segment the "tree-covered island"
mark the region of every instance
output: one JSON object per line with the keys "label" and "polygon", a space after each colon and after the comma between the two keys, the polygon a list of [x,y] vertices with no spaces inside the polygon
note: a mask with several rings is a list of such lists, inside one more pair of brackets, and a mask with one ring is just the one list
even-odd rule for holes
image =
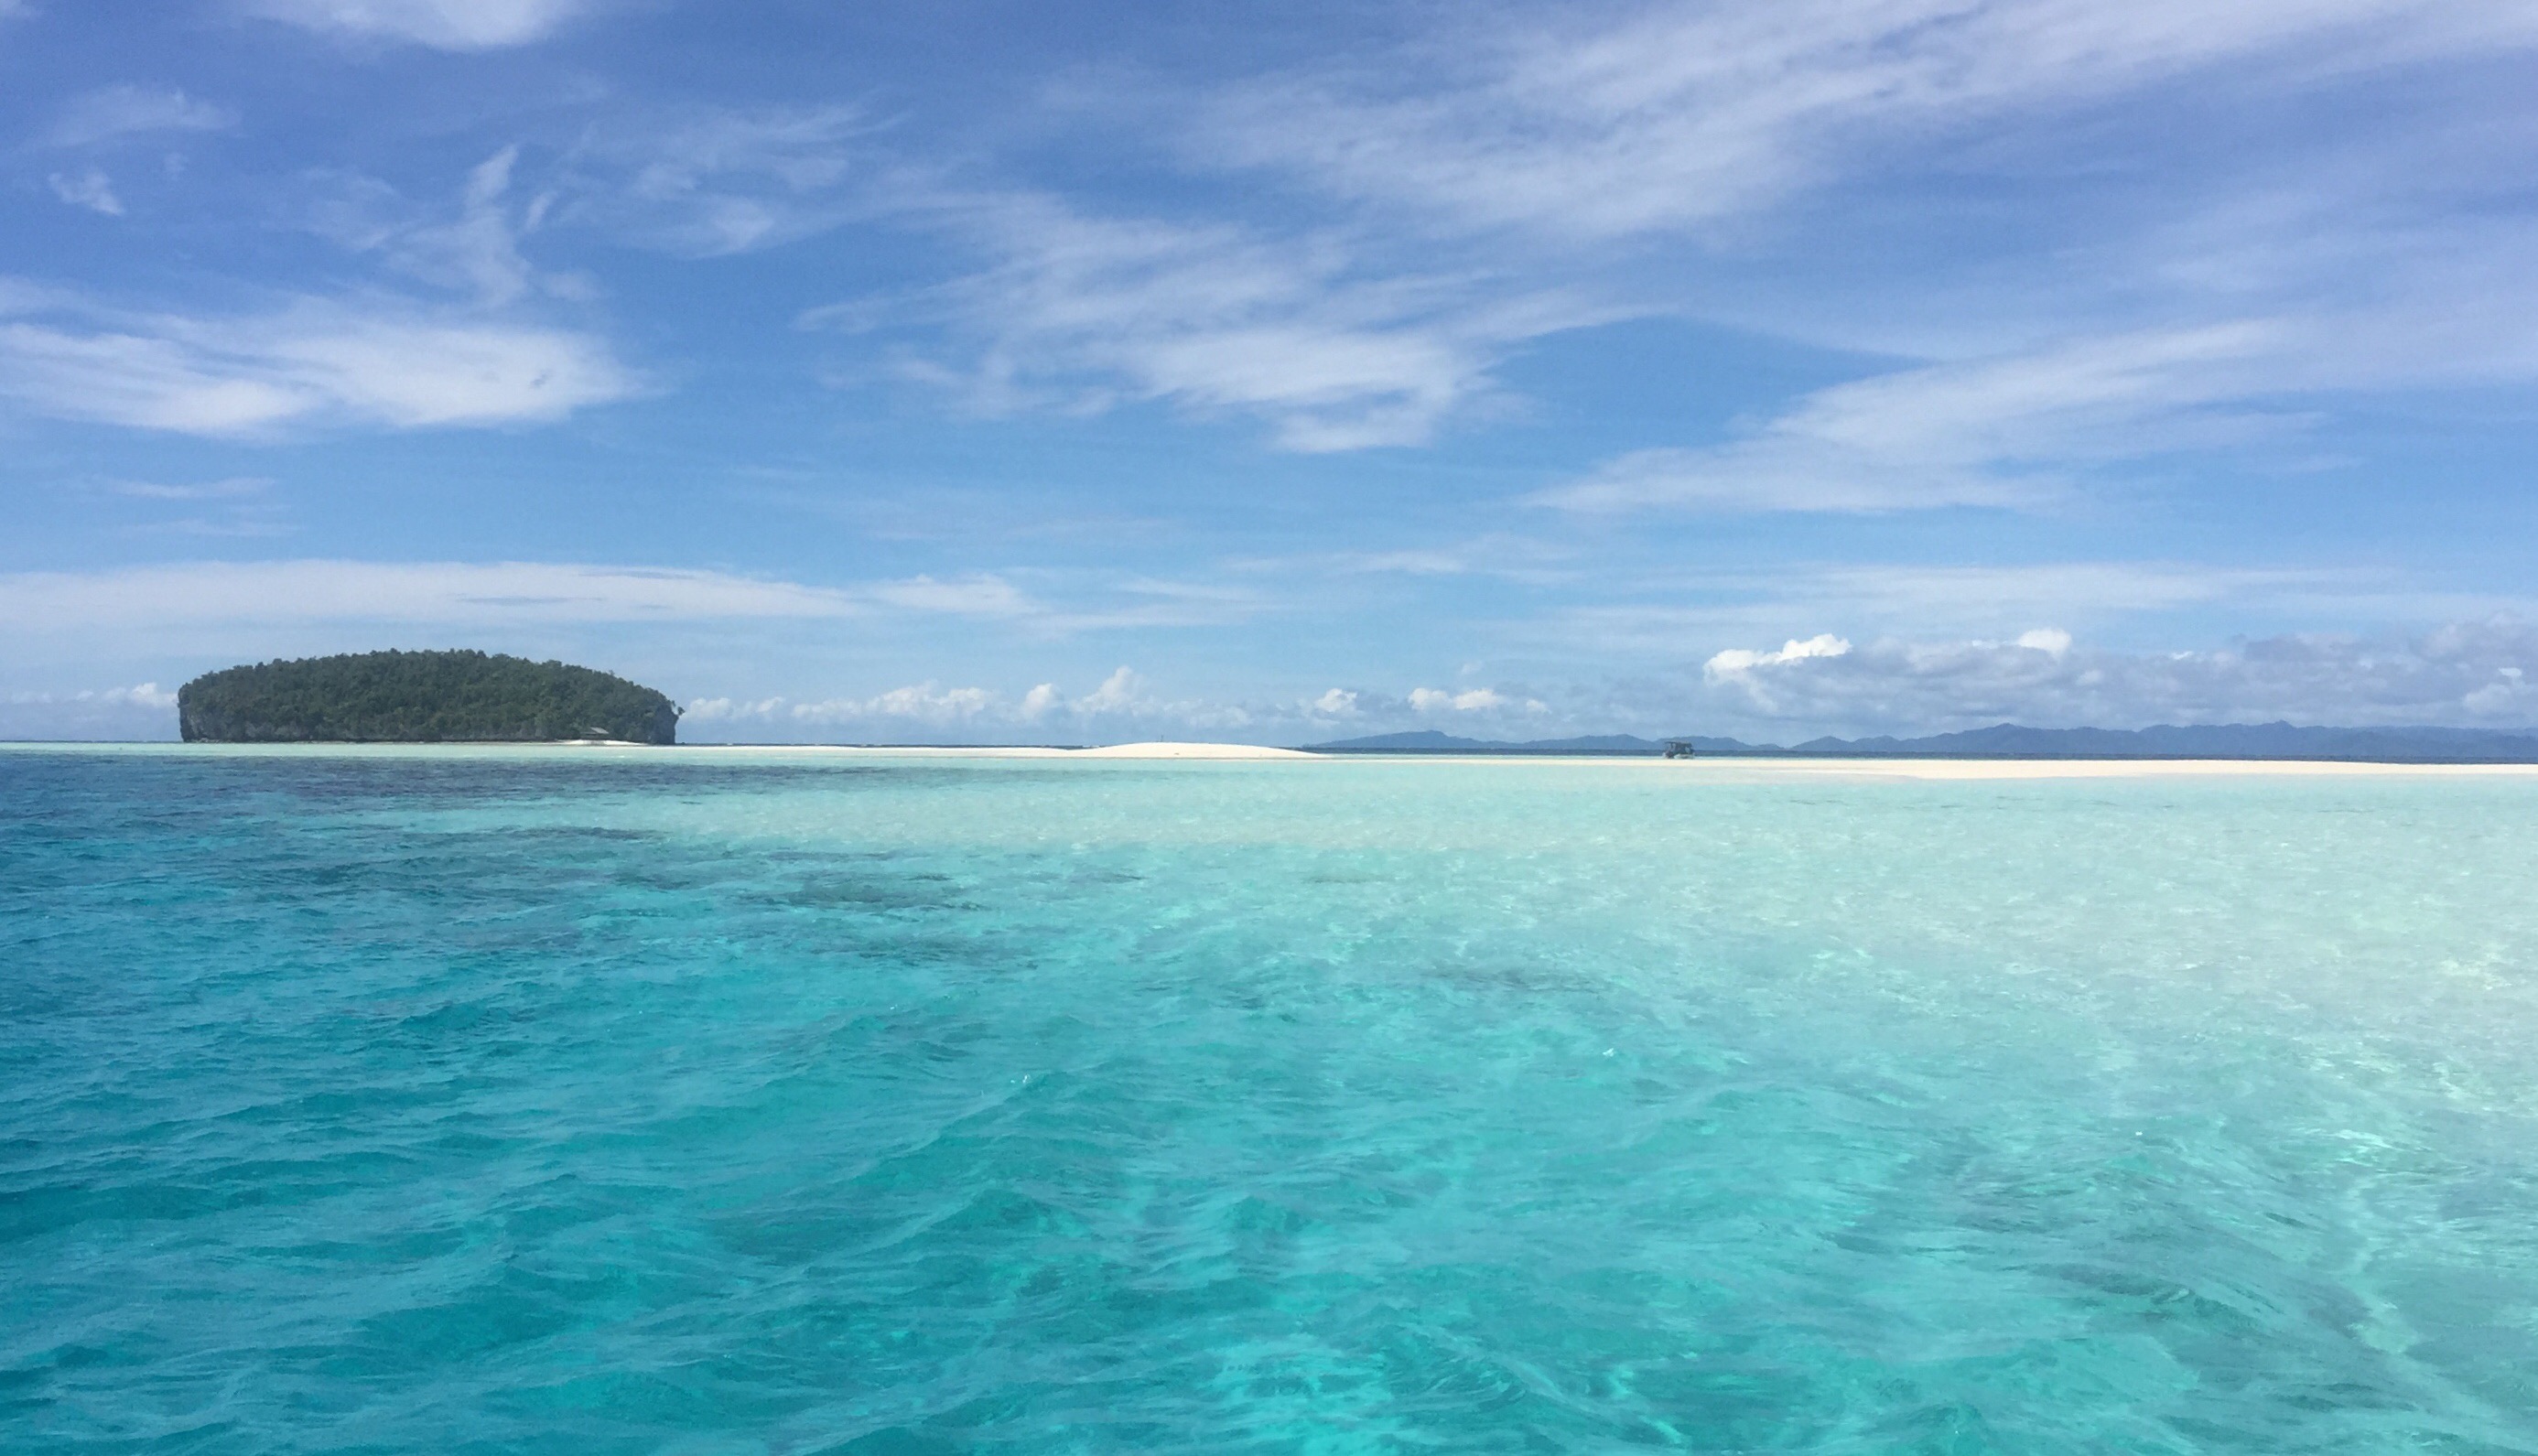
{"label": "tree-covered island", "polygon": [[186,682],[178,694],[179,731],[186,742],[318,742],[479,743],[607,739],[661,745],[674,744],[679,710],[663,693],[585,667],[470,650],[406,652],[392,650],[238,666]]}

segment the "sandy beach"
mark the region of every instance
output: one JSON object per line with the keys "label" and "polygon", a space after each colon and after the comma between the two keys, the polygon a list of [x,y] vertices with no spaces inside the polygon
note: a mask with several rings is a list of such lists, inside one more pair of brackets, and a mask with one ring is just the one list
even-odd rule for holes
{"label": "sandy beach", "polygon": [[667,747],[584,739],[549,744],[297,744],[212,745],[161,743],[4,742],[0,752],[225,753],[289,755],[534,754],[562,751],[772,759],[833,758],[883,760],[1098,761],[1281,761],[1301,764],[1499,765],[1550,764],[1680,777],[1689,781],[1999,780],[2365,777],[2538,778],[2538,763],[2398,763],[2334,761],[2214,760],[2049,760],[1713,757],[1672,761],[1641,756],[1324,754],[1287,748],[1224,743],[1156,741],[1081,748],[1035,746],[900,746],[788,744],[685,744]]}

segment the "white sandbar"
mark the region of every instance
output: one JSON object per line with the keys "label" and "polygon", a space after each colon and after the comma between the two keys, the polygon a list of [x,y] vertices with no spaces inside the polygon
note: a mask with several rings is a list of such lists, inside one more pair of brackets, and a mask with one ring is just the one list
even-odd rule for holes
{"label": "white sandbar", "polygon": [[558,751],[644,754],[978,760],[1253,761],[1372,764],[1550,764],[1674,775],[1693,781],[2143,779],[2240,777],[2538,777],[2538,763],[2390,763],[2348,761],[2246,760],[2042,760],[1858,758],[1796,758],[1709,756],[1672,761],[1651,756],[1326,754],[1243,744],[1156,741],[1089,748],[701,744],[664,747],[589,740],[546,745],[183,745],[171,743],[0,742],[0,752],[95,752],[293,756],[356,755],[378,757],[429,755],[514,757]]}
{"label": "white sandbar", "polygon": [[682,745],[678,751],[685,754],[694,751],[837,755],[841,756],[998,759],[1207,760],[1230,761],[1293,760],[1319,761],[1331,757],[1291,749],[1228,743],[1155,741],[1078,749],[1043,747],[898,747],[807,745]]}

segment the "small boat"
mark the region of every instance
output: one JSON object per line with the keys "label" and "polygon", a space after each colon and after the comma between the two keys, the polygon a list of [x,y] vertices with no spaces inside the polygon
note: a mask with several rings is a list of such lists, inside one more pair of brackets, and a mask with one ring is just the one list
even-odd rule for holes
{"label": "small boat", "polygon": [[1663,757],[1668,760],[1679,759],[1690,759],[1697,756],[1693,740],[1682,738],[1670,738],[1662,741]]}

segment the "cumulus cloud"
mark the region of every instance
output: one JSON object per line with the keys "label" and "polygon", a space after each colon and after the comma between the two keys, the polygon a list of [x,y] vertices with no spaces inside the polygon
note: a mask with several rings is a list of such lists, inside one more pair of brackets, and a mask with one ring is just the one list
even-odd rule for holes
{"label": "cumulus cloud", "polygon": [[2424,589],[2382,569],[2227,566],[2177,562],[2047,561],[2008,565],[1837,564],[1798,562],[1687,573],[1667,569],[1638,578],[1613,572],[1610,597],[1568,606],[1512,628],[1517,636],[1541,650],[1570,655],[1588,643],[1601,653],[1646,660],[1679,660],[1688,644],[1785,631],[1790,624],[1835,621],[1852,625],[1851,637],[1895,635],[1931,639],[1987,637],[2019,630],[2022,622],[2050,622],[2059,629],[2097,629],[2147,616],[2221,612],[2279,621],[2318,618],[2426,622],[2527,609],[2521,598]]}
{"label": "cumulus cloud", "polygon": [[156,683],[144,683],[130,687],[61,693],[18,693],[10,695],[6,701],[14,705],[95,704],[107,707],[132,706],[155,710],[173,709],[179,700],[175,693],[162,691]]}
{"label": "cumulus cloud", "polygon": [[589,0],[245,0],[247,12],[314,31],[356,38],[410,42],[440,49],[460,51],[497,49],[541,40],[592,7]]}
{"label": "cumulus cloud", "polygon": [[2212,650],[2127,653],[2079,645],[2063,630],[2038,628],[2010,642],[1975,640],[1931,644],[1888,638],[1837,652],[1817,645],[1841,641],[1829,633],[1773,652],[1732,649],[1712,656],[1703,672],[1708,707],[1749,722],[1789,724],[1801,731],[1918,733],[2013,721],[2033,726],[2131,726],[2289,719],[2339,726],[2526,724],[2538,719],[2538,629],[2518,618],[2505,616],[2451,625],[2408,639],[2313,634],[2276,636]]}
{"label": "cumulus cloud", "polygon": [[1408,695],[1410,706],[1420,712],[1451,711],[1458,712],[1479,712],[1506,706],[1509,700],[1495,690],[1484,688],[1455,692],[1421,687],[1413,689]]}
{"label": "cumulus cloud", "polygon": [[0,740],[153,740],[176,738],[176,693],[163,690],[155,681],[126,687],[54,691],[19,691],[0,695]]}
{"label": "cumulus cloud", "polygon": [[2047,628],[2030,629],[2020,634],[2015,640],[2015,645],[2058,655],[2069,650],[2073,642],[2072,635],[2064,629]]}
{"label": "cumulus cloud", "polygon": [[1001,699],[990,691],[976,687],[945,688],[931,682],[890,690],[866,698],[833,698],[787,704],[774,698],[767,716],[780,712],[796,723],[808,725],[841,725],[884,720],[946,728],[972,724],[1001,705]]}
{"label": "cumulus cloud", "polygon": [[1243,704],[1158,695],[1145,678],[1122,665],[1087,694],[1069,698],[1056,683],[1038,683],[1018,696],[979,686],[947,687],[934,680],[867,695],[848,694],[816,698],[707,696],[689,703],[684,721],[714,735],[798,739],[809,733],[875,741],[904,741],[911,731],[954,741],[1007,741],[1068,734],[1091,741],[1161,732],[1251,735],[1265,724],[1283,723],[1299,715],[1258,711]]}
{"label": "cumulus cloud", "polygon": [[1775,667],[1812,658],[1839,657],[1851,651],[1851,642],[1831,633],[1823,633],[1805,640],[1790,639],[1777,651],[1767,652],[1745,649],[1724,649],[1713,655],[1704,665],[1704,676],[1713,681],[1734,675],[1747,674],[1758,668]]}
{"label": "cumulus cloud", "polygon": [[1130,668],[1122,665],[1090,694],[1075,700],[1076,712],[1095,715],[1111,714],[1133,711],[1145,702],[1143,680]]}

